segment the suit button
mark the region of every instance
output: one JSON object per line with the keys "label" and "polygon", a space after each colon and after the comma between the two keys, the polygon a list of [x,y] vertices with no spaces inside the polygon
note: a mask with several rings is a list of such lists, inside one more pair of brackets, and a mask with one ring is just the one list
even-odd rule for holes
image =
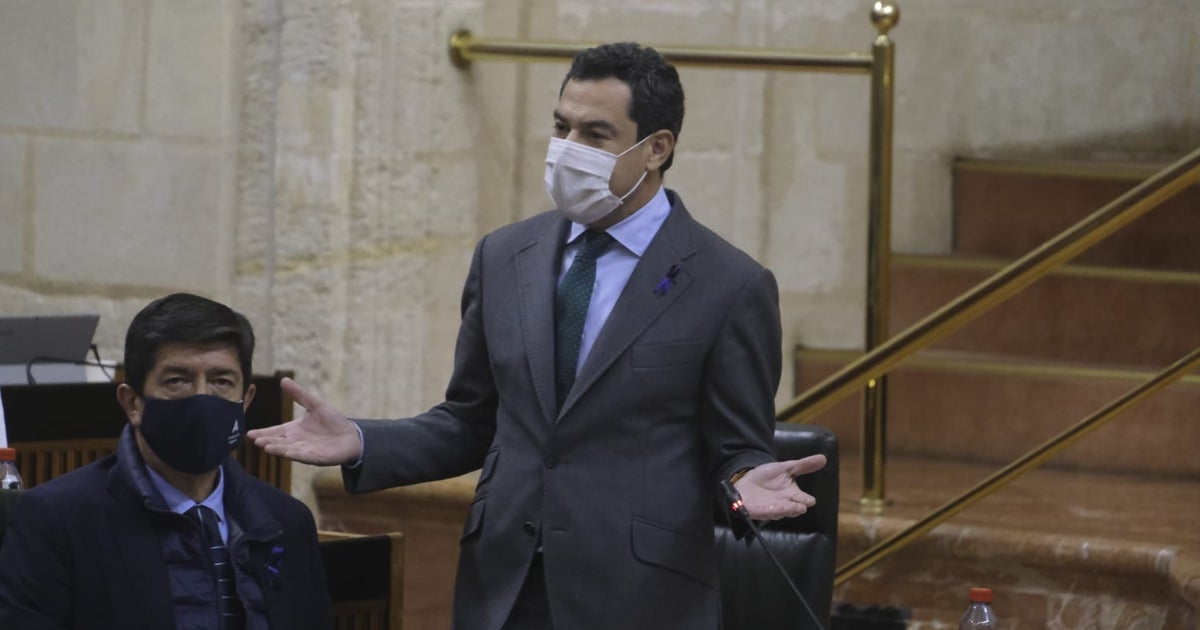
{"label": "suit button", "polygon": [[549,455],[545,457],[544,462],[545,466],[552,469],[556,467],[559,463],[559,459],[553,455]]}
{"label": "suit button", "polygon": [[531,535],[535,534],[537,529],[534,523],[530,521],[525,521],[522,526],[525,532]]}

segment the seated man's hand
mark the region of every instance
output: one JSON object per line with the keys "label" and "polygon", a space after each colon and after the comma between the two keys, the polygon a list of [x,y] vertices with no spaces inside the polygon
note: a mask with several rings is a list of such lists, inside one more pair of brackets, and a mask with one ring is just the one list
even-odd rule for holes
{"label": "seated man's hand", "polygon": [[337,410],[302,388],[290,378],[283,378],[280,387],[307,411],[299,418],[280,425],[249,431],[246,436],[266,453],[305,463],[319,465],[353,464],[361,459],[362,445],[358,428]]}
{"label": "seated man's hand", "polygon": [[796,460],[763,464],[748,471],[734,484],[751,516],[755,520],[774,520],[802,515],[815,504],[815,499],[810,495],[801,491],[795,482],[795,477],[821,470],[826,464],[826,456],[818,454]]}

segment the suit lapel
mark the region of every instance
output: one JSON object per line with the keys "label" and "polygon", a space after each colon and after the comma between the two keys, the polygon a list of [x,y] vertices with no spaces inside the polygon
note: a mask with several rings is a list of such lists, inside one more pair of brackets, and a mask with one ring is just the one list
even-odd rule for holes
{"label": "suit lapel", "polygon": [[548,423],[556,416],[554,325],[554,299],[557,279],[568,222],[562,219],[550,221],[548,228],[535,235],[534,240],[518,251],[515,260],[519,296],[521,329],[537,398]]}
{"label": "suit lapel", "polygon": [[[557,415],[560,419],[630,345],[676,300],[686,291],[693,281],[685,263],[696,251],[691,231],[694,222],[681,203],[677,199],[668,217],[638,263],[579,371],[575,384]],[[671,284],[663,283],[671,269],[675,271]]]}

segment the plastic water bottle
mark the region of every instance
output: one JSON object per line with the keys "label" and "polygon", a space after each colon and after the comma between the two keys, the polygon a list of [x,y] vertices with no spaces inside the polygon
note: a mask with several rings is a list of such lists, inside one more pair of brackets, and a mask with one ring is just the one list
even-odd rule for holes
{"label": "plastic water bottle", "polygon": [[16,465],[16,452],[14,448],[0,448],[0,489],[5,490],[23,490],[23,482]]}
{"label": "plastic water bottle", "polygon": [[991,608],[992,592],[990,588],[971,588],[969,592],[969,605],[959,623],[959,630],[995,629],[999,627],[997,619]]}

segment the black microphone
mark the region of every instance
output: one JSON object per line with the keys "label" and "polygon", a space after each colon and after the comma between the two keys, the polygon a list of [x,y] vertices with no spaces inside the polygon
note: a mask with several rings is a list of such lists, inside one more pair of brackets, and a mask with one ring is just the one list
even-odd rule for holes
{"label": "black microphone", "polygon": [[759,528],[751,517],[748,509],[745,505],[740,493],[730,481],[724,479],[720,484],[731,511],[741,517],[749,526],[766,553],[806,611],[818,629],[824,630],[824,627],[788,573],[766,543]]}

